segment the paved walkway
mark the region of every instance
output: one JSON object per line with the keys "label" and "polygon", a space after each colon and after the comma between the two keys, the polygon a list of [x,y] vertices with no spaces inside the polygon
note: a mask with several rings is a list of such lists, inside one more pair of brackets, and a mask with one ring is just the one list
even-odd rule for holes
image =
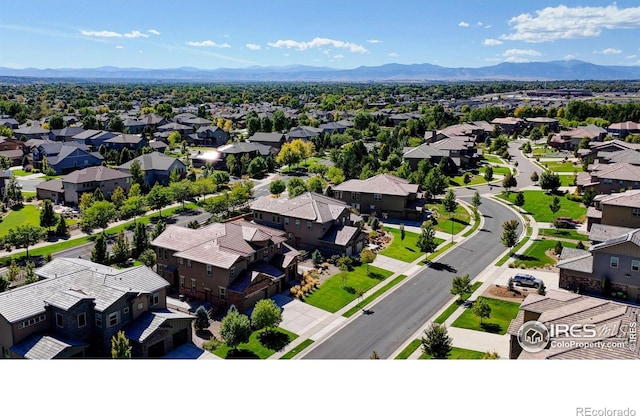
{"label": "paved walkway", "polygon": [[[399,260],[379,254],[377,254],[375,259],[372,265],[395,273],[401,273],[405,271],[409,268],[410,264],[403,261]],[[420,258],[424,258],[423,254]]]}

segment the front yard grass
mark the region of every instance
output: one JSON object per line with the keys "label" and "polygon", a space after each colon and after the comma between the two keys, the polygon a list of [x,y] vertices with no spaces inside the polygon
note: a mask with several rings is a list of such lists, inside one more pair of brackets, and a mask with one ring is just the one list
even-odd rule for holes
{"label": "front yard grass", "polygon": [[348,318],[356,313],[383,294],[407,278],[407,275],[399,275],[372,294],[372,295],[367,297],[352,308],[343,314],[343,316]]}
{"label": "front yard grass", "polygon": [[434,320],[435,323],[442,324],[461,306],[463,302],[467,300],[482,284],[482,282],[478,281],[473,283],[470,293],[465,294],[459,298],[453,303],[441,314]]}
{"label": "front yard grass", "polygon": [[393,237],[392,243],[385,249],[379,252],[379,254],[409,263],[412,262],[424,254],[416,247],[416,243],[419,237],[419,234],[405,230],[405,238],[403,242],[400,236],[401,234],[399,229],[388,227],[384,227],[384,231],[391,233]]}
{"label": "front yard grass", "polygon": [[395,359],[399,360],[406,359],[414,353],[417,349],[421,347],[421,340],[419,339],[414,339],[393,359]]}
{"label": "front yard grass", "polygon": [[495,333],[502,335],[506,333],[511,320],[515,318],[518,313],[520,305],[519,303],[490,298],[478,297],[485,300],[491,308],[491,312],[490,317],[480,322],[480,318],[473,314],[472,308],[466,309],[454,322],[451,326],[462,328],[486,332]]}
{"label": "front yard grass", "polygon": [[[452,347],[450,354],[446,359],[453,360],[457,360],[478,359],[482,359],[485,353],[478,351],[465,349],[456,347]],[[433,359],[430,355],[423,353],[422,354],[419,359]]]}
{"label": "front yard grass", "polygon": [[34,205],[25,205],[22,207],[17,207],[9,211],[7,215],[3,217],[0,223],[0,236],[6,236],[9,232],[9,230],[18,226],[30,224],[30,225],[39,226],[40,222],[39,215],[40,217],[40,212]]}
{"label": "front yard grass", "polygon": [[564,173],[581,172],[583,171],[582,166],[580,163],[575,164],[569,161],[565,162],[561,161],[547,161],[541,163],[545,166],[550,170],[557,173]]}
{"label": "front yard grass", "polygon": [[249,342],[238,345],[238,351],[234,357],[227,357],[231,350],[226,344],[223,344],[211,352],[216,355],[222,358],[253,358],[266,359],[277,351],[269,347],[282,348],[299,336],[281,328],[276,328],[272,331],[277,335],[271,337],[278,341],[274,344],[280,343],[281,345],[264,346],[258,336],[266,330],[263,329],[255,331],[251,334]]}
{"label": "front yard grass", "polygon": [[[502,166],[492,166],[494,176],[494,180],[496,179],[495,176],[498,175],[504,176],[508,173],[513,173],[513,172],[510,167]],[[484,174],[486,170],[486,166],[482,166],[479,170],[481,175],[485,175]]]}
{"label": "front yard grass", "polygon": [[[534,240],[533,242],[526,250],[523,254],[515,256],[515,263],[517,267],[521,267],[523,265],[527,268],[540,268],[546,265],[554,265],[557,259],[549,257],[546,253],[549,250],[554,248],[558,240],[544,239],[546,240]],[[562,241],[563,248],[576,248],[577,243]]]}
{"label": "front yard grass", "polygon": [[471,180],[469,184],[465,184],[463,180],[464,175],[459,175],[448,178],[450,186],[474,186],[484,184],[488,183],[487,182],[482,175],[476,175],[470,174],[470,178]]}
{"label": "front yard grass", "polygon": [[505,163],[502,158],[499,157],[499,156],[488,154],[483,154],[483,160],[484,160],[489,163],[496,164],[505,164]]}
{"label": "front yard grass", "polygon": [[[587,208],[583,206],[580,202],[571,201],[564,196],[559,196],[561,209],[554,215],[549,207],[553,200],[553,195],[544,193],[544,191],[530,190],[523,191],[525,202],[522,208],[528,213],[532,215],[537,222],[552,222],[557,217],[567,217],[578,220],[585,220]],[[503,192],[498,195],[498,197],[511,203],[516,199],[517,192],[512,192],[509,194]]]}
{"label": "front yard grass", "polygon": [[566,187],[571,186],[575,186],[574,181],[575,178],[573,174],[569,175],[559,175],[561,186]]}
{"label": "front yard grass", "polygon": [[569,229],[545,228],[538,230],[538,235],[543,236],[550,237],[554,237],[560,239],[566,239],[580,241],[589,241],[589,236],[581,233],[575,230]]}
{"label": "front yard grass", "polygon": [[306,339],[303,341],[297,346],[293,348],[285,354],[280,357],[280,359],[292,359],[292,358],[303,350],[314,342],[314,341],[310,339]]}
{"label": "front yard grass", "polygon": [[29,176],[35,173],[31,172],[27,172],[22,169],[14,169],[16,170],[11,170],[11,173],[15,176],[20,177]]}
{"label": "front yard grass", "polygon": [[462,205],[458,205],[454,214],[450,217],[448,213],[446,213],[442,204],[427,204],[427,208],[433,211],[437,211],[439,215],[437,222],[434,226],[435,230],[450,234],[452,233],[452,222],[453,224],[453,234],[456,235],[459,233],[470,224],[470,216],[466,209]]}
{"label": "front yard grass", "polygon": [[346,305],[357,298],[357,293],[359,290],[366,291],[394,273],[371,265],[369,265],[369,273],[366,265],[361,265],[348,272],[340,272],[326,280],[320,287],[303,300],[307,303],[333,313],[339,310]]}

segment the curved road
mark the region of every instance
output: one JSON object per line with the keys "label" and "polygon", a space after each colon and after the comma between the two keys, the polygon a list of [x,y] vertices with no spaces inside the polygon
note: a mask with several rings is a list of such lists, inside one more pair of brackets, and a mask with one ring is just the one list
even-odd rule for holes
{"label": "curved road", "polygon": [[431,267],[426,267],[372,307],[373,314],[359,316],[326,340],[315,343],[303,358],[308,359],[367,359],[375,350],[381,358],[387,358],[418,330],[453,297],[449,292],[453,277],[468,274],[473,279],[497,258],[506,249],[500,241],[501,225],[504,221],[517,217],[511,209],[483,197],[481,208],[485,221],[484,228],[473,237],[466,240],[456,246]]}

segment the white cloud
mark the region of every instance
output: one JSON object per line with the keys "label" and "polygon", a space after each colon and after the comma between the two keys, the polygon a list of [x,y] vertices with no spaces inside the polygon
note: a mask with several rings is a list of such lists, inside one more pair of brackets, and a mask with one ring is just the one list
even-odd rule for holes
{"label": "white cloud", "polygon": [[464,21],[460,21],[462,22],[459,22],[458,26],[461,27],[469,27],[469,23]]}
{"label": "white cloud", "polygon": [[503,56],[508,56],[506,57],[513,56],[541,56],[541,53],[535,50],[529,49],[509,49],[503,53]]}
{"label": "white cloud", "polygon": [[148,29],[148,32],[154,35],[160,35],[160,32],[154,29],[150,29],[149,31]]}
{"label": "white cloud", "polygon": [[399,57],[399,54],[398,54],[394,52],[390,53],[389,52],[388,56],[393,57]]}
{"label": "white cloud", "polygon": [[372,40],[367,40],[367,42],[373,44],[377,44],[382,43],[382,41],[377,39],[370,39]]}
{"label": "white cloud", "polygon": [[124,49],[124,46],[120,45],[116,46],[116,49]]}
{"label": "white cloud", "polygon": [[508,24],[513,27],[514,33],[502,35],[500,39],[525,41],[531,43],[550,42],[561,39],[572,39],[594,37],[600,36],[603,29],[640,29],[640,7],[620,9],[614,4],[604,7],[569,7],[562,5],[555,7],[549,7],[536,11],[534,15],[527,13],[519,15],[510,19]]}
{"label": "white cloud", "polygon": [[142,37],[145,38],[149,37],[148,35],[136,30],[126,33],[120,33],[112,31],[102,30],[104,31],[93,31],[81,30],[80,33],[85,36],[97,37],[118,38],[123,38],[121,37],[130,38],[138,38]]}
{"label": "white cloud", "polygon": [[186,44],[190,46],[197,47],[209,47],[224,48],[228,48],[232,47],[229,44],[225,43],[221,44],[217,44],[216,42],[210,40],[206,40],[204,41],[187,41]]}
{"label": "white cloud", "polygon": [[141,50],[137,51],[141,54],[142,54],[145,52]]}
{"label": "white cloud", "polygon": [[479,20],[476,24],[477,26],[482,27],[483,25],[484,24],[480,21]]}
{"label": "white cloud", "polygon": [[307,42],[306,41],[284,40],[279,40],[275,42],[269,42],[268,45],[272,47],[280,48],[295,49],[301,51],[309,49],[330,46],[330,47],[347,49],[351,52],[358,53],[365,53],[368,51],[362,46],[354,43],[324,38],[317,37],[312,40]]}
{"label": "white cloud", "polygon": [[336,54],[338,55],[334,55],[333,58],[336,59],[343,59],[344,57],[344,55],[340,54]]}
{"label": "white cloud", "polygon": [[490,39],[486,39],[483,41],[483,45],[488,46],[495,46],[503,44],[503,42],[497,39],[492,39],[488,38]]}
{"label": "white cloud", "polygon": [[564,57],[565,60],[570,60],[577,59],[578,55],[570,54],[569,54]]}
{"label": "white cloud", "polygon": [[633,59],[637,58],[637,55],[630,55],[625,57],[627,58],[625,59]]}
{"label": "white cloud", "polygon": [[492,25],[487,25],[486,24],[485,29],[489,29],[492,28]]}
{"label": "white cloud", "polygon": [[261,48],[261,46],[257,44],[249,43],[245,45],[248,49],[253,50],[260,50]]}
{"label": "white cloud", "polygon": [[594,54],[602,54],[607,55],[618,54],[622,53],[622,50],[613,48],[607,48],[601,51],[593,51]]}

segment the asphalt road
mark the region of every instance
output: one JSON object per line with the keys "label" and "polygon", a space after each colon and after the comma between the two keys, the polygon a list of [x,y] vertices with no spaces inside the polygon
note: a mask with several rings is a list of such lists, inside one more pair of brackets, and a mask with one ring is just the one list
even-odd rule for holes
{"label": "asphalt road", "polygon": [[485,224],[481,232],[457,245],[437,263],[421,271],[371,308],[372,314],[359,316],[323,342],[314,344],[303,359],[368,359],[374,350],[382,359],[387,358],[443,307],[453,297],[449,292],[453,277],[469,274],[472,279],[491,264],[505,249],[500,240],[502,223],[517,216],[508,208],[483,197],[481,211],[485,218]]}

